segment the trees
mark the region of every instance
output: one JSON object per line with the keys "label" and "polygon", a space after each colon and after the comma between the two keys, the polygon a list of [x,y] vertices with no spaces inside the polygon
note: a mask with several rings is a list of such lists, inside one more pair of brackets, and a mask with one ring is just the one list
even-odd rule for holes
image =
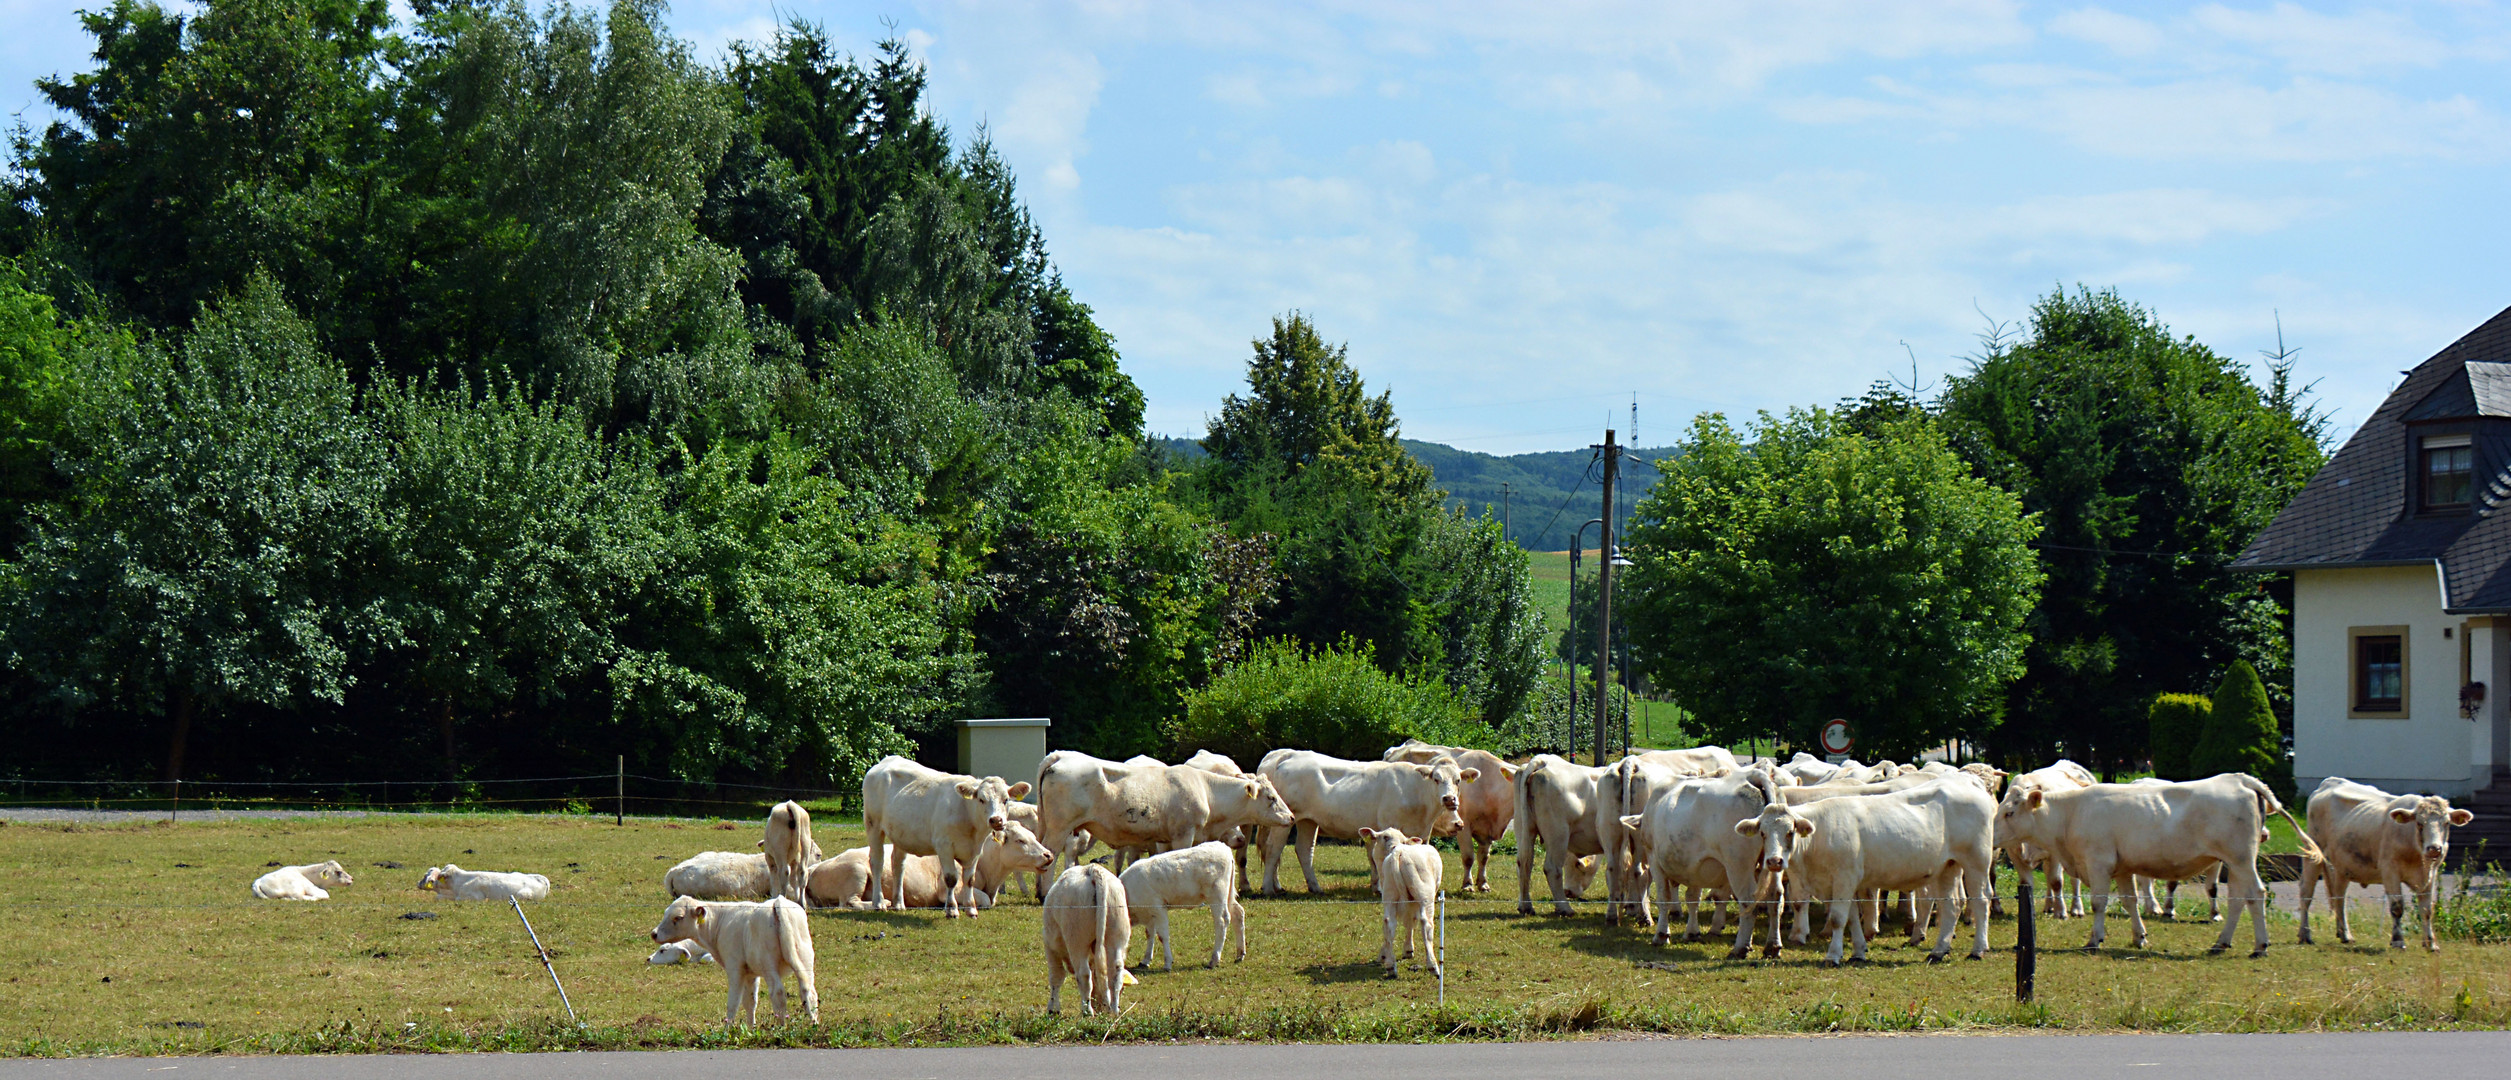
{"label": "trees", "polygon": [[2213,703],[2206,696],[2191,694],[2163,694],[2156,697],[2149,710],[2148,744],[2152,771],[2156,777],[2172,780],[2196,779],[2211,774],[2197,772],[2191,762],[2195,748],[2211,721]]}
{"label": "trees", "polygon": [[177,349],[103,347],[84,356],[70,422],[79,450],[58,458],[71,488],[66,502],[39,507],[6,594],[5,630],[10,663],[73,702],[100,701],[168,723],[164,776],[182,777],[197,713],[235,702],[287,708],[315,701],[340,702],[357,679],[356,664],[401,634],[400,622],[369,570],[387,563],[389,457],[372,423],[359,414],[346,371],[324,354],[269,280],[257,277],[234,299],[206,310]]}
{"label": "trees", "polygon": [[1260,635],[1290,637],[1317,647],[1357,641],[1386,671],[1437,670],[1491,722],[1516,714],[1540,670],[1540,623],[1530,604],[1526,557],[1489,524],[1447,512],[1427,468],[1404,451],[1389,394],[1369,395],[1344,346],[1328,346],[1305,315],[1275,317],[1269,337],[1255,339],[1248,369],[1249,394],[1229,397],[1203,442],[1210,458],[1192,478],[1195,491],[1240,536],[1270,535],[1279,578],[1278,601],[1262,618]]}
{"label": "trees", "polygon": [[1974,738],[1996,725],[2005,682],[2019,672],[2026,639],[2021,627],[2041,579],[2027,546],[2038,527],[2014,497],[1972,476],[1931,425],[1911,420],[1882,426],[1874,436],[1856,434],[1836,414],[1812,409],[1761,418],[1748,441],[1714,413],[1700,417],[1640,507],[1627,550],[1636,562],[1624,587],[1624,609],[1641,669],[1686,706],[1705,735],[1727,741],[1773,736],[1806,746],[1829,718],[1847,718],[1873,754],[1903,756],[1950,737]]}
{"label": "trees", "polygon": [[1993,344],[1968,372],[1952,380],[1937,404],[1948,439],[1976,474],[2015,494],[2044,525],[2038,544],[2047,581],[2032,612],[2025,672],[2007,691],[2007,720],[1989,740],[1996,752],[2036,760],[2063,751],[2108,772],[2144,755],[2146,705],[2158,694],[2201,685],[2238,658],[2276,673],[2289,668],[2283,610],[2264,579],[2226,566],[2324,460],[2312,415],[2297,394],[2265,395],[2231,362],[2187,337],[2174,338],[2157,317],[2111,292],[2080,289],[2042,298],[2021,341]]}

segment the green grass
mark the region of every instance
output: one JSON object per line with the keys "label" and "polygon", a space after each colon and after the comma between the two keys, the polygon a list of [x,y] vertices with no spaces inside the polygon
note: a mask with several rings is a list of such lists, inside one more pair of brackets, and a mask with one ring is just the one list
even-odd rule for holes
{"label": "green grass", "polygon": [[1569,565],[1567,552],[1538,552],[1529,552],[1531,587],[1535,604],[1545,619],[1547,642],[1554,641],[1569,626]]}
{"label": "green grass", "polygon": [[[2012,1003],[2010,955],[1933,967],[1888,935],[1869,966],[1832,970],[1803,948],[1777,961],[1726,962],[1717,944],[1654,946],[1587,913],[1565,919],[1514,915],[1514,862],[1499,858],[1493,900],[1453,906],[1447,1005],[1428,974],[1409,968],[1388,982],[1375,964],[1379,922],[1355,848],[1320,849],[1327,898],[1249,899],[1250,959],[1209,971],[1190,958],[1208,945],[1208,923],[1190,912],[1175,916],[1181,968],[1144,973],[1121,1021],[1047,1018],[1035,907],[1018,899],[973,921],[946,922],[935,913],[814,913],[824,1025],[722,1033],[723,978],[712,966],[646,967],[647,933],[663,906],[661,872],[699,849],[749,849],[757,827],[580,818],[432,817],[71,828],[0,826],[0,903],[15,925],[0,963],[0,1054],[478,1050],[760,1045],[836,1045],[1190,1038],[1357,1040],[1530,1037],[1593,1030],[1729,1033],[1973,1029],[2227,1031],[2391,1027],[2501,1027],[2511,1023],[2511,946],[2447,943],[2438,958],[2377,947],[2295,946],[2286,920],[2267,959],[2205,955],[2213,927],[2156,922],[2154,949],[2044,952],[2034,1006]],[[425,866],[453,859],[469,867],[548,872],[557,887],[551,900],[527,906],[586,1026],[570,1027],[510,908],[438,901],[412,890]],[[245,887],[270,858],[300,863],[329,857],[351,866],[359,880],[318,905],[251,901]],[[855,826],[823,824],[818,839],[832,852],[859,840]],[[2043,923],[2043,941],[2080,944],[2083,922]],[[1991,944],[2011,945],[2013,925],[1997,921]]]}

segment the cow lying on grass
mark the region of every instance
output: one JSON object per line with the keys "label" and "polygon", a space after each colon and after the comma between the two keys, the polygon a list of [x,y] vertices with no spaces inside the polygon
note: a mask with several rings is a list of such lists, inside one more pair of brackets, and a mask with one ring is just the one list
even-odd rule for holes
{"label": "cow lying on grass", "polygon": [[[1054,852],[1038,842],[1027,828],[1015,821],[1005,823],[1001,841],[986,839],[967,878],[976,910],[989,909],[1018,873],[1042,873],[1053,864]],[[870,890],[873,862],[870,848],[852,848],[807,868],[806,890],[811,906],[866,910],[873,908]],[[908,908],[939,908],[944,906],[945,885],[939,857],[913,856],[904,861],[903,877],[892,882],[896,893],[890,898]]]}
{"label": "cow lying on grass", "polygon": [[417,887],[425,891],[433,891],[440,900],[485,900],[512,899],[539,901],[547,899],[551,888],[549,879],[543,875],[526,873],[465,870],[453,864],[428,869]]}
{"label": "cow lying on grass", "polygon": [[264,874],[252,883],[251,892],[256,898],[273,900],[319,901],[327,899],[330,894],[319,885],[345,886],[353,883],[353,878],[338,861],[334,860],[316,864],[282,867]]}
{"label": "cow lying on grass", "polygon": [[672,867],[666,874],[665,884],[670,897],[687,896],[702,900],[764,900],[771,894],[767,855],[760,853],[711,851],[700,853]]}
{"label": "cow lying on grass", "polygon": [[703,902],[683,897],[673,900],[651,936],[658,946],[687,941],[712,954],[728,976],[726,1026],[741,1022],[754,1024],[759,980],[766,979],[775,1017],[782,1022],[787,1016],[784,976],[793,974],[799,986],[805,1012],[813,1025],[819,1022],[815,953],[806,914],[801,906],[781,897],[764,902]]}

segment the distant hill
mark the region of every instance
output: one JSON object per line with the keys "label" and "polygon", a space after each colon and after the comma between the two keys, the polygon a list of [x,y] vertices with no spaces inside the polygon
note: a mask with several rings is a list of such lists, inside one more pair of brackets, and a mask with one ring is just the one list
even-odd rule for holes
{"label": "distant hill", "polygon": [[[1401,445],[1431,468],[1438,484],[1449,492],[1449,505],[1502,517],[1503,485],[1507,485],[1509,537],[1532,551],[1560,551],[1569,547],[1572,532],[1595,516],[1600,500],[1595,452],[1587,449],[1529,453],[1503,457],[1406,438]],[[1658,478],[1658,472],[1643,460],[1673,456],[1673,447],[1646,448],[1624,457],[1623,498],[1617,515],[1626,526],[1636,502]],[[1194,439],[1166,438],[1168,450],[1182,458],[1200,457],[1204,451]],[[1585,543],[1595,543],[1594,531],[1590,529]]]}

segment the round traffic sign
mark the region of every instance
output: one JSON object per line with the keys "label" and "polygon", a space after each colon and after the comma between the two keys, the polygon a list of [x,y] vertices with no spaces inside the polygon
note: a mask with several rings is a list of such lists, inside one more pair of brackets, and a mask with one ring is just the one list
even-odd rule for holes
{"label": "round traffic sign", "polygon": [[1822,727],[1819,738],[1822,747],[1826,753],[1838,755],[1848,754],[1854,744],[1847,721],[1843,719],[1833,719]]}

